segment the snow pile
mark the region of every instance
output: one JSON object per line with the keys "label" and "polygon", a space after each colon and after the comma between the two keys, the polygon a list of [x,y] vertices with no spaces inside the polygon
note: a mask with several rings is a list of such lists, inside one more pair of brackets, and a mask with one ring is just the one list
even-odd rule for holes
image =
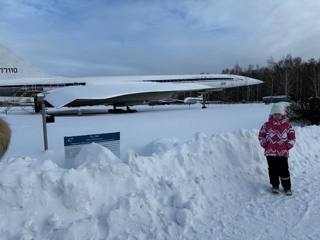
{"label": "snow pile", "polygon": [[[263,212],[274,198],[266,190],[268,186],[265,160],[257,139],[257,130],[239,130],[232,133],[217,134],[210,137],[201,133],[197,134],[193,140],[180,144],[173,141],[158,141],[160,146],[155,143],[149,145],[155,152],[145,157],[131,151],[127,160],[123,161],[114,156],[108,149],[96,144],[84,147],[72,164],[73,168],[68,169],[60,167],[50,160],[42,161],[28,157],[9,159],[0,163],[0,232],[3,239],[150,239],[247,239],[252,238],[269,239],[278,235],[281,230],[270,221],[269,226],[262,220],[272,216]],[[314,143],[320,140],[320,128],[316,127],[297,128],[298,143],[291,157],[293,174],[297,179],[302,167],[309,175],[320,163],[319,154],[320,146]],[[314,222],[305,222],[309,226],[316,223],[311,212],[308,218]],[[262,194],[266,196],[266,202],[259,202]],[[314,228],[312,234],[317,237],[320,232]],[[274,214],[278,217],[287,213],[280,211]],[[289,220],[286,229],[292,227]],[[302,231],[295,227],[298,235]],[[307,191],[299,197],[308,195]],[[299,210],[291,214],[299,214]],[[256,227],[263,231],[255,231]],[[275,228],[270,230],[270,226]]]}
{"label": "snow pile", "polygon": [[159,138],[155,140],[148,144],[139,151],[140,154],[144,155],[148,155],[159,154],[167,151],[177,146],[178,146],[179,140],[175,138]]}

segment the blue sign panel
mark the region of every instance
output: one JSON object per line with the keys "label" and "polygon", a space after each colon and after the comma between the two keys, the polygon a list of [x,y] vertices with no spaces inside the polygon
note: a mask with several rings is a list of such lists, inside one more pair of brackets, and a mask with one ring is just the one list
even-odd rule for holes
{"label": "blue sign panel", "polygon": [[80,151],[83,145],[85,145],[93,143],[97,143],[107,148],[117,156],[120,157],[120,132],[113,132],[115,133],[94,134],[90,135],[72,136],[68,137],[64,137],[65,154],[67,159],[74,158]]}

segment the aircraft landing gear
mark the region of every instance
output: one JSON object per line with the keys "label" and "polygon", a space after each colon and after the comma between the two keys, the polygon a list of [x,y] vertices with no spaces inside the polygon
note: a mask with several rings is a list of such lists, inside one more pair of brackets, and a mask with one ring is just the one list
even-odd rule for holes
{"label": "aircraft landing gear", "polygon": [[34,109],[35,113],[39,113],[41,110],[41,105],[39,101],[38,100],[37,96],[35,96],[34,99]]}
{"label": "aircraft landing gear", "polygon": [[131,109],[129,106],[125,107],[127,108],[127,113],[133,113],[138,111],[134,109]]}
{"label": "aircraft landing gear", "polygon": [[203,109],[207,108],[206,103],[206,96],[204,93],[202,96],[202,109]]}
{"label": "aircraft landing gear", "polygon": [[126,110],[122,109],[118,109],[114,104],[113,109],[108,110],[109,113],[133,113],[138,111],[133,109],[132,109],[128,106],[126,106]]}

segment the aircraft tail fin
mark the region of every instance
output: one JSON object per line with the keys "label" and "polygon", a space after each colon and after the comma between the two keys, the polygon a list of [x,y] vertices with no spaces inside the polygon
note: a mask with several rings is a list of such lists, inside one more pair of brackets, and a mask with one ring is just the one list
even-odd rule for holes
{"label": "aircraft tail fin", "polygon": [[26,62],[16,55],[13,51],[6,47],[0,44],[0,81],[6,79],[6,80],[11,79],[19,78],[38,77],[45,77],[50,76],[33,65]]}

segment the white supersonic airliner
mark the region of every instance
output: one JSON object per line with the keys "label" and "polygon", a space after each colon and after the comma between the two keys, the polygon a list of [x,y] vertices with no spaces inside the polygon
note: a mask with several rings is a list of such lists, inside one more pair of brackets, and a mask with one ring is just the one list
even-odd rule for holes
{"label": "white supersonic airliner", "polygon": [[[8,54],[7,49],[3,50],[8,60],[0,58],[0,96],[15,96],[34,97],[35,101],[35,110],[39,112],[40,106],[37,100],[37,96],[40,92],[44,94],[47,105],[55,108],[88,106],[99,105],[112,105],[116,111],[116,107],[127,107],[128,112],[130,106],[146,103],[150,101],[160,100],[170,98],[180,92],[198,92],[205,96],[205,94],[212,91],[218,91],[226,88],[230,88],[260,84],[264,82],[259,80],[243,76],[224,74],[206,74],[184,75],[165,75],[143,76],[118,76],[96,77],[67,77],[42,75],[32,66],[24,63],[20,60],[16,60],[15,56]],[[205,104],[205,97],[203,98],[203,104]]]}
{"label": "white supersonic airliner", "polygon": [[262,81],[242,76],[225,74],[199,74],[197,75],[170,75],[146,76],[87,77],[77,78],[58,77],[40,78],[20,78],[4,79],[0,80],[0,96],[26,96],[35,98],[35,106],[36,110],[40,110],[37,100],[37,94],[44,93],[46,102],[49,106],[57,108],[68,107],[74,107],[100,105],[112,105],[114,108],[119,107],[127,107],[129,111],[130,106],[142,104],[151,101],[169,98],[180,92],[198,92],[203,95],[212,91],[218,91],[227,88],[255,85],[262,83]]}

